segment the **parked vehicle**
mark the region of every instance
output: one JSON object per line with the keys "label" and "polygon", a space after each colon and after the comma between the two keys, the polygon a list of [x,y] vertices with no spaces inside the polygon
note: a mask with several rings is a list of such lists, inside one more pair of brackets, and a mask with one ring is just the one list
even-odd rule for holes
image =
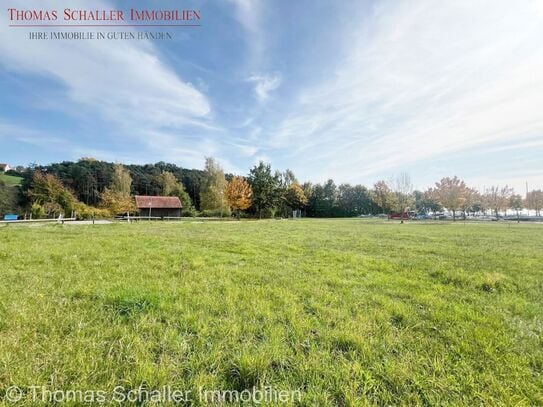
{"label": "parked vehicle", "polygon": [[408,211],[410,212],[398,213],[391,213],[388,215],[388,219],[397,220],[404,220],[415,219],[416,217],[416,213],[413,211]]}

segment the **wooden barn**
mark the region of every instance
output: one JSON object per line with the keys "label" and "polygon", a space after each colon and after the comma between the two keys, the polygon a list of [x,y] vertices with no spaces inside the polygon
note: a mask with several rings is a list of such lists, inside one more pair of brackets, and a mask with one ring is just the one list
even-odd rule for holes
{"label": "wooden barn", "polygon": [[136,195],[135,198],[140,217],[180,217],[182,206],[180,199],[176,197],[150,196]]}

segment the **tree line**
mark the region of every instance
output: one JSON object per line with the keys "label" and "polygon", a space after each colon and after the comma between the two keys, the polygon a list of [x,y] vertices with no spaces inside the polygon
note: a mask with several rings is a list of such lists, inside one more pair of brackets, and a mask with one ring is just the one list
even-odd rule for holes
{"label": "tree line", "polygon": [[74,214],[81,218],[114,216],[119,214],[137,212],[133,195],[178,196],[183,204],[182,216],[226,216],[266,218],[291,216],[296,210],[309,217],[346,217],[395,213],[403,215],[408,213],[431,214],[437,215],[444,210],[451,212],[454,219],[471,215],[491,213],[498,216],[510,208],[518,212],[524,208],[534,210],[539,217],[543,206],[543,191],[534,189],[522,197],[507,186],[492,186],[482,192],[472,188],[456,176],[443,178],[425,191],[414,190],[409,175],[403,172],[391,180],[380,180],[371,187],[347,184],[338,185],[331,179],[323,183],[300,182],[291,170],[273,170],[270,164],[261,162],[251,168],[245,176],[226,174],[220,164],[213,158],[206,158],[204,170],[185,169],[173,164],[161,162],[142,165],[125,165],[105,162],[84,157],[76,162],[64,162],[41,166],[35,165],[10,171],[11,175],[22,177],[21,185],[16,188],[16,194],[0,181],[0,213],[19,212],[35,218]]}

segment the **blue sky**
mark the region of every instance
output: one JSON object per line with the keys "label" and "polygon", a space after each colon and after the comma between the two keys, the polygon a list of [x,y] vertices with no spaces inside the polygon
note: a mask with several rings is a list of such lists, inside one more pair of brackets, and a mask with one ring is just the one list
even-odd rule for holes
{"label": "blue sky", "polygon": [[[406,171],[419,189],[444,176],[459,175],[475,188],[507,183],[523,193],[526,180],[532,188],[543,188],[543,2],[537,1],[510,2],[506,1],[346,1],[226,0],[222,1],[112,0],[1,0],[0,56],[0,161],[12,164],[47,163],[89,156],[110,161],[137,163],[166,161],[190,168],[202,168],[205,155],[218,158],[227,171],[244,174],[259,160],[270,161],[275,169],[291,168],[301,181],[319,182],[331,178],[338,182],[370,184]],[[201,10],[202,27],[169,29],[175,38],[169,41],[28,41],[28,29],[8,28],[7,7],[52,9],[74,8],[192,8]]]}

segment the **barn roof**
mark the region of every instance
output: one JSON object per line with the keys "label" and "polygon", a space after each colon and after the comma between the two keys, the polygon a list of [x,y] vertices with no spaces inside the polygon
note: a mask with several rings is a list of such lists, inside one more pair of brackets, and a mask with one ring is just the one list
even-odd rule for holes
{"label": "barn roof", "polygon": [[150,196],[135,195],[137,209],[149,208],[149,205],[152,209],[156,208],[175,209],[182,208],[181,200],[177,197]]}

